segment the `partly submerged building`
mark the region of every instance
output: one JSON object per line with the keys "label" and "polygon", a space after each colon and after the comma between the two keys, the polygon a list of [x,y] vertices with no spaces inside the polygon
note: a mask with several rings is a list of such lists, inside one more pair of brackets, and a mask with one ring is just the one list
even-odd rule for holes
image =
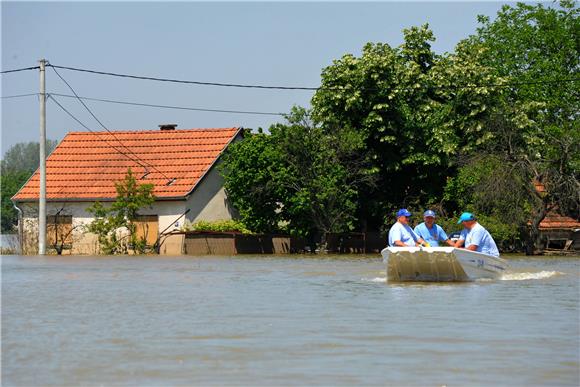
{"label": "partly submerged building", "polygon": [[539,225],[540,237],[541,245],[543,249],[551,250],[560,250],[564,251],[575,250],[580,250],[580,222],[570,217],[561,215],[556,212],[549,212]]}
{"label": "partly submerged building", "polygon": [[[539,243],[542,250],[558,250],[563,251],[580,250],[580,222],[576,219],[558,213],[558,209],[556,208],[547,213],[545,217],[539,224]],[[545,185],[538,181],[535,181],[534,184],[536,191],[543,195],[546,191]]]}
{"label": "partly submerged building", "polygon": [[[160,240],[160,236],[180,227],[186,221],[233,219],[236,211],[230,205],[223,186],[223,180],[216,167],[222,154],[229,144],[241,138],[242,128],[191,129],[175,130],[176,125],[161,125],[161,130],[98,132],[69,132],[47,159],[46,167],[47,175],[47,250],[59,242],[70,254],[96,254],[99,250],[98,241],[94,234],[87,233],[83,226],[93,221],[93,215],[86,210],[97,200],[104,203],[114,201],[116,197],[115,182],[123,180],[130,168],[139,183],[153,183],[156,200],[152,207],[141,209],[138,230],[150,245]],[[21,212],[19,224],[24,252],[33,253],[37,251],[38,237],[38,216],[39,174],[37,170],[12,199]],[[176,235],[164,239],[160,249],[160,254],[180,254],[183,243],[183,235]]]}

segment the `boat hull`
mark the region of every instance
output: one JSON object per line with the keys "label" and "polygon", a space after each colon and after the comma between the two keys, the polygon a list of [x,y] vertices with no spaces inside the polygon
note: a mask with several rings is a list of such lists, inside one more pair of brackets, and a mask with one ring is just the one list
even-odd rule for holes
{"label": "boat hull", "polygon": [[458,282],[471,281],[483,278],[495,279],[501,276],[508,266],[506,260],[473,251],[451,247],[386,247],[381,253],[387,268],[387,280],[393,282]]}

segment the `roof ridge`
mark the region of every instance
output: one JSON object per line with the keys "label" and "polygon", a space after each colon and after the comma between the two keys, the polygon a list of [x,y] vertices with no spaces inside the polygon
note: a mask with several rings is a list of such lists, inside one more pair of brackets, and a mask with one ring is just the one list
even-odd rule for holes
{"label": "roof ridge", "polygon": [[94,131],[90,132],[84,131],[75,131],[67,132],[67,134],[78,134],[87,135],[91,136],[104,134],[107,135],[111,135],[111,131],[113,134],[134,133],[144,133],[142,134],[161,133],[168,134],[175,133],[182,133],[184,132],[189,133],[197,131],[199,132],[206,131],[230,131],[237,130],[241,127],[223,127],[219,128],[199,128],[177,129],[171,130],[149,129],[125,130],[115,130],[115,129],[108,131]]}

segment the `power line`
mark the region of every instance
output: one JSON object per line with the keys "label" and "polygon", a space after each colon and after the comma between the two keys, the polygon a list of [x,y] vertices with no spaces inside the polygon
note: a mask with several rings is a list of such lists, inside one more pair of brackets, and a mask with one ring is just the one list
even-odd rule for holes
{"label": "power line", "polygon": [[32,96],[37,96],[40,94],[38,93],[30,93],[28,94],[13,95],[7,96],[1,96],[1,99],[7,99],[18,98]]}
{"label": "power line", "polygon": [[50,65],[51,67],[56,68],[89,73],[119,77],[165,82],[187,84],[191,84],[209,86],[234,87],[241,88],[271,89],[290,90],[316,90],[319,88],[313,87],[282,86],[251,85],[247,84],[221,83],[219,82],[209,82],[173,79],[166,78],[150,77],[133,75],[116,73],[99,71],[63,66]]}
{"label": "power line", "polygon": [[[85,108],[98,123],[123,147],[137,159],[142,161],[142,162],[150,167],[165,177],[166,179],[171,180],[171,179],[153,165],[140,158],[130,149],[126,146],[116,137],[114,133],[107,128],[95,115],[78,95],[69,83],[59,74],[57,70],[53,67],[54,71],[57,75],[69,88],[73,93],[78,100]],[[139,164],[144,167],[146,174],[148,171],[148,169],[144,164]]]}
{"label": "power line", "polygon": [[41,67],[39,66],[35,66],[33,67],[21,68],[17,69],[0,71],[1,74],[11,73],[24,71],[31,70],[39,69]]}
{"label": "power line", "polygon": [[[290,86],[278,86],[260,85],[212,82],[184,80],[165,78],[142,76],[109,72],[85,69],[66,66],[60,66],[47,64],[48,67],[64,69],[73,71],[128,78],[154,81],[211,86],[228,87],[265,89],[276,90],[303,90],[307,91],[328,90],[344,90],[350,88],[342,87],[312,87]],[[580,76],[573,78],[566,78],[550,80],[542,80],[523,82],[516,82],[501,84],[458,85],[443,86],[437,88],[454,88],[458,89],[465,88],[496,87],[506,87],[528,85],[572,82],[576,82],[580,81]],[[39,66],[30,67],[10,70],[5,70],[0,72],[2,74],[38,69]],[[380,90],[377,88],[356,88],[367,90]],[[394,88],[397,90],[412,90],[412,88]]]}
{"label": "power line", "polygon": [[232,110],[212,109],[204,108],[188,107],[165,105],[142,103],[107,99],[103,99],[86,97],[76,97],[72,95],[52,93],[51,94],[62,97],[73,98],[79,98],[83,100],[95,101],[109,103],[127,105],[149,107],[181,110],[196,111],[209,112],[228,113],[239,114],[262,115],[284,116],[284,113],[265,112]]}
{"label": "power line", "polygon": [[[92,70],[65,66],[60,66],[49,64],[50,67],[80,72],[126,78],[174,83],[210,86],[265,89],[276,90],[304,90],[308,91],[329,90],[347,90],[351,89],[366,90],[381,90],[378,88],[367,88],[345,87],[341,86],[333,87],[311,87],[289,86],[275,86],[229,83],[196,81],[165,78],[142,76]],[[499,84],[476,84],[454,85],[435,87],[437,89],[469,89],[485,87],[498,87],[500,88],[526,85],[560,83],[571,82],[576,82],[580,81],[580,76],[573,78],[568,78],[545,80],[540,80],[524,82],[515,82]],[[414,90],[415,89],[410,88],[394,88],[395,91]]]}
{"label": "power line", "polygon": [[96,135],[100,139],[104,141],[108,145],[116,151],[142,167],[147,171],[147,167],[139,162],[139,161],[132,158],[109,142],[104,138],[100,136],[98,132],[93,131],[91,128],[86,125],[76,117],[67,109],[61,104],[57,100],[53,95],[47,94],[48,98],[49,98],[56,103],[58,107],[59,107],[66,113],[74,120],[83,127],[90,132]]}

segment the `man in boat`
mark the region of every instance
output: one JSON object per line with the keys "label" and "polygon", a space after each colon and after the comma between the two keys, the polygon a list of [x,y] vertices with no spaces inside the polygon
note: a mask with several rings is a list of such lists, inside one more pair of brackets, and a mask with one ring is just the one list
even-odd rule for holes
{"label": "man in boat", "polygon": [[403,208],[397,212],[397,221],[390,229],[388,237],[389,246],[396,247],[405,247],[412,246],[427,245],[424,239],[417,235],[409,225],[409,219],[412,214],[408,210]]}
{"label": "man in boat", "polygon": [[439,247],[439,242],[443,242],[450,246],[455,246],[453,242],[449,238],[441,226],[440,226],[435,223],[436,213],[431,210],[425,211],[423,216],[424,222],[416,226],[414,230],[417,235],[425,240],[430,246],[435,247]]}
{"label": "man in boat", "polygon": [[463,247],[469,250],[479,252],[497,257],[499,257],[499,252],[497,246],[490,233],[482,226],[477,222],[476,218],[472,213],[464,212],[459,219],[458,224],[463,224],[464,228],[459,238],[455,243],[455,247]]}

